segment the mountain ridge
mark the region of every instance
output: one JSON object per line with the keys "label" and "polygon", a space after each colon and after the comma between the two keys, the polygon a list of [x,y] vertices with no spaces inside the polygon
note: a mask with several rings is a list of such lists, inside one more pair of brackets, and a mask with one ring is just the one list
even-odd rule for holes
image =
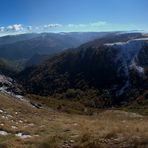
{"label": "mountain ridge", "polygon": [[[139,53],[142,53],[145,47],[147,50],[147,39],[143,40],[137,39],[133,39],[127,42],[117,43],[109,44],[108,45],[105,38],[105,44],[98,42],[99,47],[92,46],[88,46],[89,42],[85,47],[85,44],[75,49],[70,49],[47,60],[38,66],[31,67],[21,72],[19,76],[21,82],[25,87],[29,93],[34,93],[40,95],[53,95],[60,94],[69,93],[69,89],[74,90],[75,93],[79,93],[77,91],[81,90],[85,97],[87,90],[95,90],[94,98],[91,100],[98,98],[99,101],[102,98],[114,104],[124,102],[126,95],[132,96],[129,91],[128,93],[128,88],[134,89],[138,92],[141,92],[139,88],[143,86],[146,82],[147,76],[139,74],[139,70],[144,71],[145,67],[142,67],[142,65],[138,65],[137,60],[140,64],[140,58],[135,60],[135,56],[139,57]],[[104,93],[101,96],[101,92],[106,92]],[[116,40],[119,40],[118,35]],[[135,94],[133,98],[137,97]],[[121,40],[123,37],[121,34]],[[106,99],[109,97],[111,99]],[[129,38],[127,35],[127,39]]]}

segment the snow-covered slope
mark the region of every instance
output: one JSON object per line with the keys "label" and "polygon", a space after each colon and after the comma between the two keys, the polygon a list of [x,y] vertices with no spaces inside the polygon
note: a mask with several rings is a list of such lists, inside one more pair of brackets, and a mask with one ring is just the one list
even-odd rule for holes
{"label": "snow-covered slope", "polygon": [[143,67],[138,63],[140,63],[138,58],[139,54],[143,49],[148,47],[148,38],[140,38],[142,39],[137,39],[131,40],[127,42],[123,42],[113,43],[105,44],[105,46],[109,47],[111,50],[114,49],[118,52],[117,53],[114,61],[117,65],[118,63],[118,70],[117,70],[119,75],[125,75],[126,79],[125,83],[124,84],[121,89],[117,92],[117,95],[122,95],[125,89],[130,85],[129,81],[130,77],[130,72],[131,70],[135,70],[138,73],[140,77],[144,76],[144,67]]}
{"label": "snow-covered slope", "polygon": [[116,57],[116,62],[117,62],[122,59],[122,61],[125,67],[126,66],[127,66],[131,68],[135,68],[139,73],[143,72],[143,68],[137,65],[136,60],[136,59],[138,55],[140,50],[141,50],[146,46],[148,46],[148,38],[143,38],[141,39],[137,39],[126,42],[121,42],[117,43],[107,44],[106,45],[116,49],[120,51],[119,52],[117,59]]}

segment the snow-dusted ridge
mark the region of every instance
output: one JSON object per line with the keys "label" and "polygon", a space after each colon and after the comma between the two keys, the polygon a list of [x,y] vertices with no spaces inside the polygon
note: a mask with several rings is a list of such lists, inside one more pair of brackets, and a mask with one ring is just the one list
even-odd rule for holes
{"label": "snow-dusted ridge", "polygon": [[[148,43],[148,38],[136,38],[138,39],[133,39],[126,42],[122,42],[108,43],[107,43],[103,45],[110,46],[119,46],[123,45],[136,44],[142,44],[146,42],[147,41]],[[139,42],[140,41],[142,42]]]}
{"label": "snow-dusted ridge", "polygon": [[[118,54],[115,61],[118,62],[118,60],[122,60],[121,59],[126,62],[126,64],[130,67],[135,67],[136,69],[136,64],[138,66],[136,62],[137,55],[138,55],[140,50],[145,46],[148,46],[148,38],[138,38],[140,39],[135,39],[125,42],[108,43],[107,43],[103,45],[110,47],[111,49],[113,48],[118,50]],[[142,69],[138,67],[137,68],[140,71],[138,72],[142,72]]]}
{"label": "snow-dusted ridge", "polygon": [[137,60],[139,52],[145,47],[148,47],[148,38],[138,38],[140,39],[136,39],[130,40],[126,42],[121,42],[111,43],[103,44],[112,50],[113,49],[117,50],[117,55],[115,57],[114,62],[118,64],[118,70],[117,70],[120,76],[122,70],[122,75],[124,72],[124,74],[127,78],[125,82],[122,87],[117,93],[117,95],[122,95],[125,89],[130,85],[129,81],[130,77],[130,70],[136,70],[140,77],[144,75],[144,67],[138,64]]}

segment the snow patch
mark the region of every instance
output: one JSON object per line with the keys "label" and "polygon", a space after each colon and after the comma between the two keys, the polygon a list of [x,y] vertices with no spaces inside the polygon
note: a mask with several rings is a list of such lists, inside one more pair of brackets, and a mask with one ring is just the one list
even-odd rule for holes
{"label": "snow patch", "polygon": [[139,74],[144,74],[144,68],[140,66],[138,66],[136,62],[134,61],[136,60],[133,60],[130,66],[131,69],[135,69]]}
{"label": "snow patch", "polygon": [[138,39],[134,39],[126,42],[122,42],[110,43],[105,44],[105,46],[108,46],[112,51],[112,49],[116,49],[118,52],[116,57],[114,61],[118,66],[117,73],[118,71],[119,76],[121,75],[126,76],[126,81],[122,88],[117,92],[117,96],[119,96],[123,94],[125,90],[129,85],[130,74],[130,70],[132,69],[136,70],[139,74],[139,76],[143,76],[144,72],[144,68],[137,64],[136,62],[136,58],[140,50],[146,45],[148,46],[148,38],[142,38]]}

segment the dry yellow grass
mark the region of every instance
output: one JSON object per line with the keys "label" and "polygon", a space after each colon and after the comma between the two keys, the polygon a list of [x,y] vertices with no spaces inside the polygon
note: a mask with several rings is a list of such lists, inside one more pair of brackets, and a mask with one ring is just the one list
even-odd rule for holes
{"label": "dry yellow grass", "polygon": [[[77,148],[96,148],[128,147],[141,147],[148,148],[148,118],[145,116],[140,116],[140,115],[117,110],[112,110],[104,111],[97,115],[90,116],[80,115],[75,115],[63,113],[59,113],[58,111],[51,111],[45,108],[41,109],[32,108],[31,106],[22,101],[18,101],[13,98],[3,94],[0,94],[0,109],[4,111],[0,115],[0,129],[6,131],[11,134],[4,136],[0,136],[0,147],[21,148],[50,148],[59,147],[68,148],[72,147]],[[22,132],[33,137],[23,139],[19,137],[15,136],[15,134],[21,132]],[[8,120],[2,116],[8,116]]]}

